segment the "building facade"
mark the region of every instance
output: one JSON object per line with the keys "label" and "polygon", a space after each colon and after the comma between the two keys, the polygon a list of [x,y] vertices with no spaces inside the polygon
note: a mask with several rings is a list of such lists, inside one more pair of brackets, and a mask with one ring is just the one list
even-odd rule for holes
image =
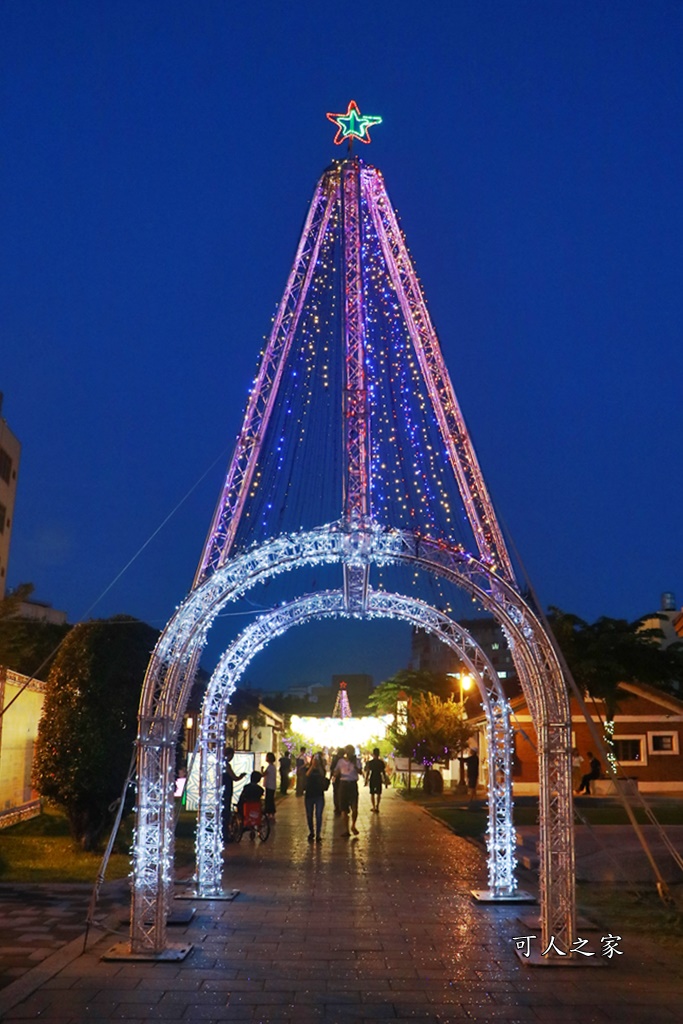
{"label": "building facade", "polygon": [[[478,618],[458,620],[460,626],[469,632],[490,660],[509,697],[519,690],[517,675],[509,648],[501,627],[494,618]],[[428,671],[437,675],[460,672],[460,666],[456,653],[433,635],[418,628],[413,628],[411,640],[411,668],[423,671]]]}
{"label": "building facade", "polygon": [[[618,777],[637,787],[640,792],[683,793],[683,701],[647,684],[621,683],[618,692],[618,709],[615,715],[612,738],[614,752],[618,763]],[[536,732],[524,699],[521,695],[511,700],[511,721],[513,741],[512,775],[514,792],[519,795],[529,795],[538,793],[538,756]],[[596,795],[606,795],[614,791],[614,784],[607,772],[604,756],[596,747],[594,736],[576,699],[571,698],[572,745],[582,756],[583,771],[588,772],[587,752],[593,752],[601,762],[602,778],[591,787]],[[585,704],[593,726],[602,738],[606,719],[604,702],[586,696]],[[483,716],[475,719],[481,752],[486,742]]]}
{"label": "building facade", "polygon": [[643,630],[659,630],[662,634],[660,645],[664,648],[683,641],[683,609],[677,607],[674,593],[670,591],[662,593],[659,611],[645,616],[641,621]]}
{"label": "building facade", "polygon": [[20,820],[40,814],[40,801],[37,793],[32,787],[31,779],[36,738],[43,707],[45,683],[0,666],[0,708],[4,711],[0,718],[0,828],[13,824]]}
{"label": "building facade", "polygon": [[0,599],[5,598],[11,538],[21,447],[20,443],[10,429],[2,414],[2,393],[0,393]]}

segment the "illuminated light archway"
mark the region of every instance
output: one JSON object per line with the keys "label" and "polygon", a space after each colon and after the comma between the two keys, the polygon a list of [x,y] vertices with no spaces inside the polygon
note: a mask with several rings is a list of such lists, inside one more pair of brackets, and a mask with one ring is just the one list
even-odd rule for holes
{"label": "illuminated light archway", "polygon": [[[203,705],[199,729],[200,765],[200,791],[197,836],[197,896],[211,897],[222,893],[223,841],[221,830],[221,775],[219,768],[223,761],[226,709],[237,682],[254,656],[270,642],[290,629],[315,619],[350,617],[345,607],[343,591],[326,591],[300,598],[262,616],[244,630],[225,652],[211,677]],[[367,619],[390,618],[408,622],[431,633],[456,652],[476,680],[486,716],[489,766],[489,827],[487,836],[489,888],[492,898],[511,897],[516,890],[512,804],[508,704],[495,669],[470,633],[453,620],[420,600],[402,595],[370,590],[368,594]]]}
{"label": "illuminated light archway", "polygon": [[[187,598],[161,637],[150,665],[143,693],[143,706],[153,713],[140,721],[147,726],[147,734],[139,739],[139,786],[145,787],[144,800],[138,799],[134,912],[146,914],[141,927],[152,934],[152,922],[165,933],[165,923],[172,892],[171,869],[173,849],[172,802],[173,783],[171,754],[180,725],[194,668],[213,619],[227,603],[275,574],[315,564],[341,562],[361,546],[368,563],[382,565],[406,563],[426,572],[444,577],[466,591],[497,619],[506,634],[515,665],[537,729],[541,761],[554,788],[547,790],[540,786],[541,807],[548,803],[546,818],[540,818],[545,889],[541,886],[541,905],[559,915],[555,936],[568,910],[573,912],[573,901],[562,903],[552,889],[574,884],[565,870],[566,863],[551,854],[566,840],[561,831],[567,826],[558,797],[562,786],[571,788],[569,720],[556,700],[567,693],[548,682],[561,673],[551,644],[531,609],[512,586],[474,556],[404,531],[367,530],[362,537],[351,537],[343,524],[338,524],[274,540],[227,563]],[[253,645],[251,640],[244,652],[231,647],[227,659],[244,658]],[[417,624],[430,630],[430,622],[419,620]]]}

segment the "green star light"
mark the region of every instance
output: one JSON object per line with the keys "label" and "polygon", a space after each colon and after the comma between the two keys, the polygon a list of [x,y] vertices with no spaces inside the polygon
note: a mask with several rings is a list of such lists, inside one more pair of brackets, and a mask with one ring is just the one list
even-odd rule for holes
{"label": "green star light", "polygon": [[360,111],[355,101],[350,100],[346,113],[327,113],[326,116],[329,120],[337,125],[338,130],[334,140],[335,144],[339,145],[347,138],[357,138],[364,143],[371,143],[369,128],[382,122],[382,118],[378,116],[361,115]]}

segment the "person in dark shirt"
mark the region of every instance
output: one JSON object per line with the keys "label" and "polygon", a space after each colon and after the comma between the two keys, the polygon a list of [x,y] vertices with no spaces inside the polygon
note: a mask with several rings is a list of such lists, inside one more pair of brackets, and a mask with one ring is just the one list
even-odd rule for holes
{"label": "person in dark shirt", "polygon": [[475,749],[471,749],[468,757],[465,762],[465,766],[467,775],[467,785],[469,792],[470,802],[476,800],[477,794],[479,767],[479,758],[478,753]]}
{"label": "person in dark shirt", "polygon": [[284,752],[279,761],[280,789],[281,795],[286,795],[288,790],[290,778],[291,767],[292,761],[288,750]]}
{"label": "person in dark shirt", "polygon": [[260,784],[261,776],[260,772],[256,771],[251,773],[250,780],[243,788],[237,804],[237,811],[242,818],[244,805],[246,802],[253,803],[257,802],[260,804],[264,795],[264,789]]}
{"label": "person in dark shirt", "polygon": [[[313,757],[304,777],[304,785],[305,807],[309,831],[308,842],[321,842],[322,818],[324,806],[324,794],[326,787],[326,776],[324,762],[320,753],[316,753]],[[314,812],[315,814],[315,834],[314,831]]]}
{"label": "person in dark shirt", "polygon": [[224,836],[229,836],[229,831],[230,821],[232,813],[232,802],[234,782],[242,779],[246,773],[236,774],[230,762],[231,762],[234,756],[234,748],[228,746],[225,750],[225,760],[222,775],[223,797],[222,815],[223,819],[223,832]]}
{"label": "person in dark shirt", "polygon": [[304,794],[305,779],[307,770],[306,755],[306,747],[302,746],[295,762],[296,774],[296,796],[300,796]]}
{"label": "person in dark shirt", "polygon": [[588,795],[592,795],[590,785],[591,781],[599,778],[601,773],[601,766],[599,761],[590,750],[586,755],[589,762],[589,772],[583,775],[581,781],[577,794],[584,792]]}
{"label": "person in dark shirt", "polygon": [[380,753],[379,748],[373,748],[373,758],[366,763],[364,774],[366,787],[369,783],[371,802],[371,812],[379,813],[382,790],[383,786],[386,782],[386,767],[385,763],[379,756]]}
{"label": "person in dark shirt", "polygon": [[340,746],[332,757],[330,768],[330,773],[332,781],[333,796],[334,812],[335,816],[341,816],[341,812],[339,792],[339,788],[340,784],[339,779],[335,772],[337,763],[344,754],[344,749]]}

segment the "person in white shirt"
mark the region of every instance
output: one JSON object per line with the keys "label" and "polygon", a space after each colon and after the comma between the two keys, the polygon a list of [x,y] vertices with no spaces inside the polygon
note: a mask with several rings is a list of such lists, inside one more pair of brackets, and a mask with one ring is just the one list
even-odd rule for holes
{"label": "person in white shirt", "polygon": [[262,775],[264,780],[265,794],[265,805],[264,809],[266,817],[270,820],[274,820],[276,811],[275,806],[275,794],[277,782],[277,776],[275,764],[275,754],[269,751],[266,755],[266,766],[262,771]]}
{"label": "person in white shirt", "polygon": [[[338,760],[335,769],[335,777],[339,779],[339,789],[340,807],[342,814],[344,826],[342,836],[349,837],[352,833],[357,836],[359,832],[356,826],[359,794],[358,789],[359,769],[354,748],[351,744],[344,748],[344,756]],[[349,815],[351,816],[349,829]]]}

